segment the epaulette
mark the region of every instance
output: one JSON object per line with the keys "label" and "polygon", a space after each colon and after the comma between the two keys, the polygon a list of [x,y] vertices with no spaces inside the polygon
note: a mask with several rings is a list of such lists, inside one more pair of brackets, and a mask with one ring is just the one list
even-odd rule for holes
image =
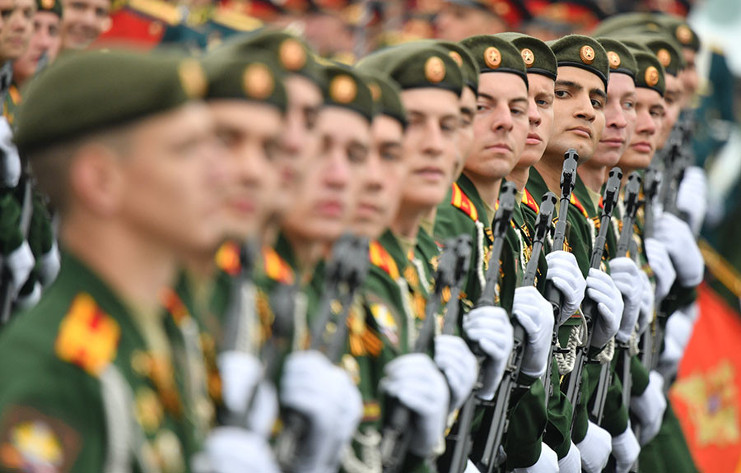
{"label": "epaulette", "polygon": [[182,18],[182,14],[178,7],[172,4],[158,0],[129,0],[129,8],[136,12],[164,22],[172,26],[173,26],[181,22]]}
{"label": "epaulette", "polygon": [[589,216],[582,203],[578,200],[576,196],[572,193],[570,199],[570,203],[577,207],[582,214],[585,218],[589,219]]}
{"label": "epaulette", "polygon": [[377,241],[372,241],[369,246],[369,255],[371,264],[372,264],[378,267],[388,274],[395,282],[400,276],[399,270],[393,258],[383,246]]}
{"label": "epaulette", "polygon": [[232,276],[236,276],[241,271],[240,252],[238,244],[234,242],[228,241],[221,245],[215,256],[217,267]]}
{"label": "epaulette", "polygon": [[453,183],[451,203],[454,207],[459,209],[467,215],[474,221],[478,221],[478,211],[473,203],[460,188],[457,183]]}
{"label": "epaulette", "polygon": [[538,204],[530,192],[525,188],[522,199],[522,204],[533,210],[537,214],[539,211],[539,206]]}
{"label": "epaulette", "polygon": [[598,202],[598,207],[603,210],[604,208],[603,198],[601,195]]}
{"label": "epaulette", "polygon": [[177,292],[171,288],[165,288],[161,294],[161,300],[164,307],[172,317],[176,324],[180,325],[182,321],[191,316],[190,315],[189,311]]}
{"label": "epaulette", "polygon": [[263,246],[262,251],[262,255],[264,270],[267,277],[280,283],[289,285],[294,283],[294,272],[290,265],[270,246]]}
{"label": "epaulette", "polygon": [[118,324],[115,320],[100,309],[92,296],[86,293],[80,293],[73,300],[68,312],[61,321],[55,345],[55,352],[60,359],[75,365],[81,368],[93,376],[98,376],[115,359],[120,335],[120,329]]}
{"label": "epaulette", "polygon": [[260,20],[256,18],[231,9],[220,7],[214,12],[212,19],[213,22],[234,30],[243,32],[247,32],[255,30],[263,26],[263,24]]}

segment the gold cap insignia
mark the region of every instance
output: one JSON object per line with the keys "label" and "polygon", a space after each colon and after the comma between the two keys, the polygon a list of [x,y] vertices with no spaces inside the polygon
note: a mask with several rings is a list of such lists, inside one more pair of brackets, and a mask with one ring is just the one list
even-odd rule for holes
{"label": "gold cap insignia", "polygon": [[446,72],[445,65],[443,61],[438,57],[434,56],[427,59],[424,69],[426,78],[429,82],[434,83],[438,83],[444,79]]}
{"label": "gold cap insignia", "polygon": [[580,57],[582,61],[586,64],[592,64],[595,58],[595,52],[592,47],[588,45],[584,45],[580,50]]}
{"label": "gold cap insignia", "polygon": [[377,83],[369,83],[368,86],[371,93],[372,98],[374,102],[379,102],[381,99],[382,94],[381,89]]}
{"label": "gold cap insignia", "polygon": [[669,66],[671,62],[671,56],[668,50],[662,48],[662,49],[658,50],[656,54],[657,57],[660,63],[665,67]]}
{"label": "gold cap insignia", "polygon": [[266,65],[261,63],[255,63],[246,68],[243,75],[243,85],[247,96],[261,100],[265,99],[270,96],[274,89],[274,80],[270,71]]}
{"label": "gold cap insignia", "polygon": [[654,66],[650,66],[646,69],[644,78],[647,84],[651,87],[655,86],[659,81],[659,72]]}
{"label": "gold cap insignia", "polygon": [[346,104],[351,102],[355,99],[357,92],[357,87],[353,79],[347,75],[343,74],[335,77],[331,82],[329,90],[331,99],[336,102],[342,104]]}
{"label": "gold cap insignia", "polygon": [[532,66],[534,64],[535,58],[534,53],[529,48],[525,48],[521,50],[521,55],[523,60],[525,64],[528,68]]}
{"label": "gold cap insignia", "polygon": [[502,59],[500,51],[495,47],[492,46],[487,48],[484,52],[484,56],[485,64],[489,67],[495,69],[499,67],[501,63]]}
{"label": "gold cap insignia", "polygon": [[449,55],[456,63],[459,67],[463,67],[463,60],[460,54],[456,51],[451,51],[450,50]]}
{"label": "gold cap insignia", "polygon": [[199,62],[194,59],[186,59],[179,65],[178,72],[181,84],[181,85],[187,97],[192,98],[200,98],[206,95],[207,85],[205,74]]}
{"label": "gold cap insignia", "polygon": [[51,9],[53,8],[55,4],[55,0],[41,0],[41,4],[44,9]]}
{"label": "gold cap insignia", "polygon": [[675,32],[677,38],[681,43],[686,45],[690,43],[692,39],[692,33],[688,26],[684,25],[679,25],[676,29],[676,34]]}
{"label": "gold cap insignia", "polygon": [[290,71],[296,71],[302,68],[306,63],[307,58],[306,56],[306,52],[301,44],[296,39],[285,39],[282,43],[279,49],[279,58],[283,66]]}
{"label": "gold cap insignia", "polygon": [[615,52],[613,51],[608,51],[607,54],[608,60],[611,68],[614,69],[618,68],[620,66],[621,62],[620,56]]}

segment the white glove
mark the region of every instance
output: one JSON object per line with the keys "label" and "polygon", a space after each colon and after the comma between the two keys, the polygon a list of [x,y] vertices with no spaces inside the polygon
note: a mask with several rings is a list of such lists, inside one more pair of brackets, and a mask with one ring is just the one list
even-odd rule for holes
{"label": "white glove", "polygon": [[464,340],[458,336],[448,335],[439,335],[435,337],[434,361],[445,376],[451,393],[450,412],[460,408],[471,392],[476,382],[478,374],[478,365],[476,357],[470,350]]}
{"label": "white glove", "polygon": [[554,326],[554,318],[551,304],[532,286],[518,287],[515,291],[513,303],[513,313],[527,334],[527,342],[525,346],[521,368],[522,373],[535,378],[540,378],[550,366],[549,354]]}
{"label": "white glove", "polygon": [[194,461],[193,472],[200,473],[279,473],[279,468],[275,460],[270,446],[263,437],[255,433],[236,427],[217,427],[211,431],[204,443],[204,452],[198,455]]}
{"label": "white glove", "polygon": [[54,281],[59,272],[61,263],[61,259],[58,247],[57,242],[53,241],[51,249],[40,257],[40,279],[43,286],[46,287]]}
{"label": "white glove", "polygon": [[662,242],[654,238],[647,238],[644,242],[648,262],[654,273],[656,280],[656,301],[659,302],[663,300],[669,292],[675,280],[677,275],[666,247]]}
{"label": "white glove", "polygon": [[609,275],[597,269],[590,268],[587,280],[587,293],[590,298],[598,304],[598,315],[595,321],[591,343],[592,347],[599,348],[604,347],[611,338],[615,336],[619,328],[624,306],[623,304],[622,295]]}
{"label": "white glove", "polygon": [[668,318],[665,333],[665,344],[659,360],[659,370],[666,379],[672,377],[676,372],[687,345],[691,337],[694,326],[694,318],[686,313],[696,310],[695,303],[684,310],[679,310],[675,312]]}
{"label": "white glove", "polygon": [[612,454],[616,460],[616,473],[627,473],[638,458],[640,451],[640,447],[636,438],[629,424],[625,431],[616,437],[612,437]]}
{"label": "white glove", "polygon": [[653,319],[655,308],[655,296],[653,288],[647,274],[643,271],[640,271],[642,281],[641,285],[642,289],[642,294],[640,310],[638,320],[637,334],[642,335],[645,331]]}
{"label": "white glove", "polygon": [[550,252],[546,257],[548,268],[546,279],[552,281],[555,287],[562,293],[564,298],[559,325],[575,313],[579,307],[583,299],[586,286],[586,282],[584,278],[573,254],[562,250]]}
{"label": "white glove", "polygon": [[677,279],[683,287],[692,287],[697,285],[702,281],[704,269],[704,263],[703,259],[691,230],[687,224],[672,214],[663,213],[656,223],[656,238],[664,243],[668,252],[677,274]]}
{"label": "white glove", "polygon": [[19,312],[28,310],[36,305],[40,301],[42,294],[42,287],[39,282],[35,282],[33,288],[30,293],[24,294],[18,294],[18,296],[14,302],[14,309]]}
{"label": "white glove", "polygon": [[558,464],[560,473],[581,473],[581,458],[579,450],[572,441],[569,450],[566,456],[559,460]]}
{"label": "white glove", "polygon": [[523,468],[514,468],[513,473],[559,473],[559,463],[557,454],[549,447],[544,442],[541,446],[541,453],[536,463],[531,466]]}
{"label": "white glove", "polygon": [[339,467],[339,455],[350,442],[362,415],[362,401],[359,391],[345,371],[334,365],[321,353],[315,351],[293,352],[286,361],[280,387],[280,395],[281,405],[300,413],[308,420],[308,432],[305,443],[301,446],[296,468],[298,472],[317,472],[336,471]]}
{"label": "white glove", "polygon": [[579,450],[581,457],[581,465],[583,470],[588,473],[597,473],[602,471],[607,464],[612,448],[612,438],[608,432],[590,421],[588,425],[587,433],[584,439],[580,443],[576,445]]}
{"label": "white glove", "polygon": [[2,173],[2,180],[1,184],[6,187],[13,188],[18,185],[21,173],[21,163],[17,149],[13,142],[13,138],[12,131],[5,117],[0,117],[0,157],[2,160],[2,165],[0,168],[0,173]]}
{"label": "white glove", "polygon": [[428,457],[443,440],[449,406],[449,390],[446,380],[433,361],[426,355],[418,353],[399,356],[384,367],[385,377],[381,381],[381,388],[408,408],[416,413],[416,417],[410,426],[412,432],[409,450],[417,456]]}
{"label": "white glove", "polygon": [[678,189],[676,205],[679,210],[689,215],[689,225],[693,231],[694,235],[698,235],[704,221],[707,209],[708,193],[707,178],[705,172],[702,168],[695,166],[691,166],[685,169],[684,175]]}
{"label": "white glove", "polygon": [[639,396],[631,397],[630,408],[638,420],[641,426],[641,438],[639,439],[641,446],[645,445],[649,442],[658,434],[666,407],[666,399],[663,393],[664,378],[657,371],[651,371],[649,375],[649,383],[645,391]]}
{"label": "white glove", "polygon": [[464,316],[462,325],[467,338],[478,344],[481,349],[487,357],[481,367],[482,373],[482,386],[476,393],[477,397],[484,400],[492,400],[504,373],[505,368],[513,347],[513,329],[506,311],[500,307],[484,306],[472,310]]}
{"label": "white glove", "polygon": [[34,266],[35,260],[31,249],[29,245],[25,240],[23,243],[9,254],[6,259],[6,264],[11,274],[15,291],[14,297],[18,293],[28,278]]}
{"label": "white glove", "polygon": [[626,257],[615,258],[610,261],[610,275],[623,297],[624,307],[620,323],[619,329],[616,335],[616,340],[621,343],[627,343],[635,327],[641,305],[643,290],[643,280],[641,277],[642,272],[632,260]]}

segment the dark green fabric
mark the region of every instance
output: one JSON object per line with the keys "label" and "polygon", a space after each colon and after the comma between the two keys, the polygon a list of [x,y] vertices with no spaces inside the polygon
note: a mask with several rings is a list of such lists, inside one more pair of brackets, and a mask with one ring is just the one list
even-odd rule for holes
{"label": "dark green fabric", "polygon": [[460,43],[470,51],[477,65],[480,74],[496,72],[502,72],[515,74],[521,77],[527,86],[528,83],[526,66],[518,48],[507,40],[493,35],[478,35],[463,39]]}
{"label": "dark green fabric", "polygon": [[610,73],[623,73],[635,78],[637,71],[637,64],[633,55],[627,47],[619,40],[607,37],[598,37],[597,40],[605,49],[608,55],[608,61],[610,65]]}
{"label": "dark green fabric", "polygon": [[609,76],[609,72],[610,68],[607,53],[600,43],[593,38],[587,36],[572,34],[574,35],[568,35],[556,40],[547,42],[548,45],[555,54],[559,67],[569,66],[581,68],[590,72],[598,76],[603,82],[606,89]]}
{"label": "dark green fabric", "polygon": [[640,471],[663,473],[694,473],[699,471],[695,465],[685,439],[680,425],[669,401],[667,401],[667,408],[664,414],[662,425],[658,435],[650,442],[642,447],[639,459]]}
{"label": "dark green fabric", "polygon": [[376,108],[376,113],[380,115],[385,115],[395,119],[405,128],[408,124],[407,120],[406,111],[400,97],[400,89],[396,83],[381,75],[368,72],[363,72],[362,77],[368,85],[372,94]]}
{"label": "dark green fabric", "polygon": [[534,37],[522,33],[510,32],[498,33],[496,36],[510,42],[519,50],[528,74],[533,73],[543,75],[556,81],[557,73],[557,64],[556,57],[546,43]]}

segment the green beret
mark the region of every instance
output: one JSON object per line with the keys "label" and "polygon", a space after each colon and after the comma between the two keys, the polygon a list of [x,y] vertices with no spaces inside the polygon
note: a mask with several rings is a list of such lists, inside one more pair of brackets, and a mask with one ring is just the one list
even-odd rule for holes
{"label": "green beret", "polygon": [[62,16],[63,8],[60,0],[36,0],[36,5],[38,13],[43,11],[52,13],[56,15],[61,18]]}
{"label": "green beret", "polygon": [[243,99],[272,105],[276,107],[284,114],[287,109],[287,97],[285,87],[282,81],[282,69],[278,67],[272,55],[266,52],[253,54],[249,59],[241,57],[227,58],[223,56],[215,57],[206,56],[203,62],[207,77],[208,85],[207,99]]}
{"label": "green beret", "polygon": [[275,56],[277,64],[284,69],[286,74],[298,74],[307,78],[323,89],[326,85],[325,77],[320,65],[316,61],[312,51],[302,39],[283,31],[263,29],[253,32],[237,35],[225,42],[215,50],[213,54],[239,55],[249,57],[254,53],[255,49],[267,50]]}
{"label": "green beret", "polygon": [[645,34],[637,39],[654,53],[664,67],[667,74],[675,76],[685,67],[685,62],[681,50],[681,45],[674,39],[661,34]]}
{"label": "green beret", "polygon": [[607,53],[600,43],[593,38],[580,35],[568,35],[557,40],[546,42],[555,54],[559,67],[567,66],[578,67],[593,73],[599,77],[603,82],[606,89],[609,76],[609,70],[610,68]]}
{"label": "green beret", "polygon": [[63,55],[39,74],[29,85],[23,94],[24,99],[16,118],[17,132],[14,139],[22,153],[53,145],[97,131],[126,124],[140,118],[164,112],[183,105],[190,100],[203,98],[207,89],[206,75],[200,63],[196,59],[160,53],[144,54],[119,50],[82,52]]}
{"label": "green beret", "polygon": [[364,79],[370,90],[375,106],[377,114],[388,116],[399,121],[404,129],[407,125],[407,120],[406,111],[401,100],[400,93],[401,91],[396,83],[386,77],[379,74],[367,73],[361,73],[361,77]]}
{"label": "green beret", "polygon": [[479,76],[478,67],[470,51],[458,43],[441,40],[430,40],[428,41],[446,50],[448,54],[457,64],[460,68],[463,76],[464,84],[473,90],[474,94],[478,95],[478,88]]}
{"label": "green beret", "polygon": [[654,15],[655,20],[669,32],[680,44],[683,48],[692,50],[696,52],[699,51],[701,45],[699,37],[696,33],[683,18],[678,17],[666,14],[660,14],[658,13]]}
{"label": "green beret", "polygon": [[600,37],[596,39],[603,47],[606,50],[611,73],[620,73],[627,74],[635,80],[637,72],[637,63],[630,49],[621,41],[616,39],[604,37]]}
{"label": "green beret", "polygon": [[511,43],[504,39],[491,35],[477,35],[462,40],[461,44],[470,50],[477,64],[480,74],[498,72],[511,73],[520,76],[528,86],[526,67],[519,50]]}
{"label": "green beret", "polygon": [[325,96],[325,105],[346,108],[359,114],[371,122],[375,113],[375,106],[371,91],[366,83],[357,72],[346,66],[332,64],[323,66],[327,82],[327,92]]}
{"label": "green beret", "polygon": [[363,72],[376,72],[388,75],[393,80],[397,83],[402,90],[417,88],[437,88],[451,91],[460,97],[463,86],[463,78],[461,70],[455,60],[451,58],[446,50],[433,44],[422,42],[411,42],[388,48],[373,53],[363,59],[358,63],[357,68]]}
{"label": "green beret", "polygon": [[665,90],[665,72],[663,67],[656,56],[652,53],[631,47],[631,51],[635,57],[638,68],[636,76],[636,87],[641,88],[646,88],[657,91],[663,97]]}
{"label": "green beret", "polygon": [[614,36],[614,33],[627,29],[640,28],[638,27],[656,31],[662,28],[653,14],[642,12],[632,12],[612,16],[599,23],[591,34],[596,37],[610,36]]}
{"label": "green beret", "polygon": [[546,43],[536,38],[522,33],[510,32],[496,34],[495,36],[503,39],[513,44],[519,50],[528,74],[532,73],[544,75],[556,81],[557,73],[557,62],[554,53]]}

